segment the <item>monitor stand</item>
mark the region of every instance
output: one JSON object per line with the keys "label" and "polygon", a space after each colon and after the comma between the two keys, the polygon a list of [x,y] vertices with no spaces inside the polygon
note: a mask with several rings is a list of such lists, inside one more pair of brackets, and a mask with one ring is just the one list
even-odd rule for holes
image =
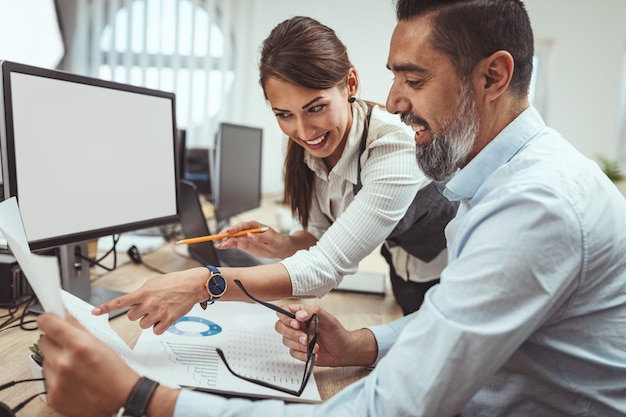
{"label": "monitor stand", "polygon": [[[60,269],[61,281],[61,285],[64,290],[78,297],[94,306],[104,303],[125,294],[125,293],[91,285],[89,268],[90,268],[89,262],[85,259],[88,255],[88,246],[86,241],[73,244],[69,244],[58,247],[58,257]],[[39,314],[44,312],[43,307],[39,304],[29,307],[29,311],[33,313]],[[117,310],[109,313],[109,319],[116,317],[128,311],[128,308]]]}

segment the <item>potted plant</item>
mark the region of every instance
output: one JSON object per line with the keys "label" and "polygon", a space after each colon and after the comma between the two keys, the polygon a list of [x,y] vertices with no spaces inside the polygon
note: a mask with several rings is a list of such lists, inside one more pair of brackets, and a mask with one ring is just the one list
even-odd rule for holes
{"label": "potted plant", "polygon": [[[31,352],[28,357],[29,362],[32,376],[32,378],[43,378],[42,372],[43,360],[44,360],[37,343],[35,343],[29,347],[29,351]],[[44,381],[35,381],[36,386],[39,392],[45,392],[45,386]],[[45,394],[39,395],[45,403],[46,402],[46,398]]]}
{"label": "potted plant", "polygon": [[619,188],[622,193],[626,196],[626,176],[621,171],[619,163],[617,160],[611,160],[603,156],[599,155],[596,159],[599,165],[602,170],[613,183]]}

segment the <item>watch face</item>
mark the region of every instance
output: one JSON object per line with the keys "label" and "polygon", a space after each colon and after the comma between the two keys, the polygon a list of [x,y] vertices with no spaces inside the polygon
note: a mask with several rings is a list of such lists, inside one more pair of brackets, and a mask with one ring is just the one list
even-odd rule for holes
{"label": "watch face", "polygon": [[227,284],[225,279],[223,276],[214,274],[210,279],[208,283],[208,291],[212,296],[217,298],[222,296],[226,290]]}

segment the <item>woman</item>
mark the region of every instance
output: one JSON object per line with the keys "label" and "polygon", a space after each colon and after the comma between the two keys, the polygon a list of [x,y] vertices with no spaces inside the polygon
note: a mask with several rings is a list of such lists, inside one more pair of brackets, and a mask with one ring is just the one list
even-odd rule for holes
{"label": "woman", "polygon": [[[325,276],[317,285],[322,285],[324,292],[335,287],[342,276],[354,271],[359,261],[388,236],[392,224],[406,209],[411,201],[406,199],[429,182],[415,165],[413,135],[381,109],[354,98],[358,85],[357,73],[348,58],[346,48],[331,29],[309,17],[295,17],[278,25],[263,44],[260,65],[260,83],[282,130],[290,139],[285,163],[285,199],[301,226],[299,231],[286,236],[273,232],[228,239],[219,248],[236,247],[255,255],[271,258],[288,258],[298,251],[316,245],[327,232],[330,243],[319,242],[326,257],[318,258],[305,254],[285,261],[293,281],[307,281],[311,266]],[[405,314],[416,310],[421,303],[425,290],[435,283],[445,262],[446,255],[442,250],[442,224],[435,224],[434,233],[439,233],[439,241],[427,244],[438,257],[428,265],[390,242],[383,245],[382,252],[390,265],[394,293]],[[244,222],[229,228],[230,233],[266,225],[255,222]],[[451,204],[439,196],[438,201],[447,209],[445,216],[451,216],[454,211]],[[364,185],[359,198],[355,198],[354,185],[363,179]],[[372,113],[368,129],[367,114],[369,109]],[[345,216],[339,223],[333,224],[345,212]],[[419,282],[405,281],[409,276]],[[360,165],[360,178],[356,169]],[[380,230],[373,232],[372,225]],[[360,148],[362,137],[364,148]]]}
{"label": "woman", "polygon": [[[344,275],[355,273],[359,262],[384,242],[383,253],[389,264],[395,294],[406,315],[419,307],[426,290],[436,282],[446,258],[443,229],[455,211],[455,206],[441,195],[438,188],[419,170],[415,158],[415,145],[411,132],[397,117],[370,103],[355,99],[359,82],[357,72],[349,61],[346,49],[333,30],[310,18],[294,17],[277,25],[263,44],[260,62],[260,84],[282,130],[290,138],[285,165],[285,197],[302,228],[286,236],[273,231],[229,239],[221,244],[221,248],[237,247],[258,256],[284,258],[279,263],[243,268],[219,267],[219,273],[225,278],[228,289],[208,296],[228,300],[246,300],[245,296],[233,282],[238,278],[252,294],[265,299],[322,296],[337,286]],[[137,291],[96,308],[96,314],[131,306],[128,317],[133,320],[141,318],[140,324],[144,329],[154,325],[154,333],[161,334],[176,320],[188,312],[194,304],[207,300],[207,280],[216,269],[194,268],[189,270],[152,278]],[[231,233],[262,225],[254,221],[241,223],[227,230]],[[422,261],[410,253],[421,255]]]}

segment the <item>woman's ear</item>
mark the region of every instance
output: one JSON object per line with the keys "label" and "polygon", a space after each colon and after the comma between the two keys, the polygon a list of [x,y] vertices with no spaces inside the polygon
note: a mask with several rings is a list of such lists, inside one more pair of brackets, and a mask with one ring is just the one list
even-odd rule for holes
{"label": "woman's ear", "polygon": [[356,95],[358,90],[359,82],[358,74],[355,69],[356,68],[350,68],[347,79],[347,88],[348,97],[351,97]]}
{"label": "woman's ear", "polygon": [[481,80],[479,84],[487,101],[493,101],[506,91],[511,81],[514,69],[514,60],[511,54],[506,51],[498,51],[488,57],[483,59],[479,64],[479,76]]}

